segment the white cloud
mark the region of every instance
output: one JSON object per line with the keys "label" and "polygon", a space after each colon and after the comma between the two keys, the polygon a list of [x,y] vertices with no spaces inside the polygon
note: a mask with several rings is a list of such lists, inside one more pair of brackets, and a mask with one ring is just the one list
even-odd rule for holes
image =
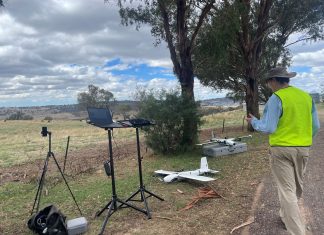
{"label": "white cloud", "polygon": [[304,90],[308,92],[313,93],[320,92],[318,93],[324,92],[323,90],[324,82],[324,66],[320,66],[318,67],[312,67],[310,71],[306,72],[298,73],[296,77],[291,79],[291,84]]}
{"label": "white cloud", "polygon": [[322,49],[317,51],[311,52],[305,52],[299,53],[294,56],[293,57],[293,65],[296,66],[310,66],[308,67],[323,66],[324,64],[324,62],[322,58],[324,58],[324,49]]}
{"label": "white cloud", "polygon": [[8,41],[13,39],[17,39],[18,36],[23,37],[32,36],[36,34],[37,32],[33,27],[27,26],[16,21],[11,15],[6,12],[0,12],[0,35],[1,33],[0,43],[4,42],[8,42]]}
{"label": "white cloud", "polygon": [[[86,91],[89,84],[93,84],[109,90],[114,93],[117,99],[132,99],[137,87],[171,89],[179,86],[177,81],[172,72],[172,64],[167,46],[163,43],[157,47],[153,46],[155,39],[151,36],[149,26],[143,26],[138,32],[132,27],[125,27],[121,25],[116,4],[107,4],[102,0],[49,0],[45,1],[29,0],[27,4],[22,5],[21,0],[9,0],[0,12],[0,106],[13,106],[75,103],[78,92]],[[293,54],[293,67],[309,67],[308,71],[300,72],[292,82],[305,89],[313,89],[323,78],[323,66],[324,42],[312,43],[299,43],[289,46]],[[203,99],[224,96],[226,92],[218,93],[212,89],[204,87],[195,79],[194,91],[196,99]],[[148,69],[147,73],[135,74],[141,65],[145,65]],[[121,61],[111,66],[105,66],[107,61],[117,60]],[[124,71],[134,69],[134,74],[130,74]],[[301,35],[294,35],[290,40],[292,41]]]}
{"label": "white cloud", "polygon": [[[322,58],[324,57],[324,41],[313,42],[307,41],[301,41],[289,47],[293,55],[292,60],[292,69],[298,72],[296,77],[291,79],[291,84],[304,90],[308,92],[323,92],[321,86],[324,86],[324,62]],[[290,43],[306,36],[299,34],[294,34],[290,39]]]}

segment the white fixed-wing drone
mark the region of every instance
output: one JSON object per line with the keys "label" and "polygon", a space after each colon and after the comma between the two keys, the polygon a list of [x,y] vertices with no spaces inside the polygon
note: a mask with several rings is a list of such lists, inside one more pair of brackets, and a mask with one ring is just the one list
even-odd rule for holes
{"label": "white fixed-wing drone", "polygon": [[199,144],[196,145],[205,145],[215,143],[217,143],[228,146],[234,146],[238,140],[239,141],[240,141],[245,138],[252,138],[252,135],[246,135],[248,136],[244,136],[233,138],[226,138],[222,139],[220,138],[216,138],[214,137],[209,140],[209,141]]}
{"label": "white fixed-wing drone", "polygon": [[191,171],[184,171],[180,172],[170,171],[160,170],[156,170],[155,173],[161,175],[166,175],[163,179],[163,181],[168,183],[176,180],[187,179],[195,180],[205,182],[212,181],[216,179],[210,177],[202,176],[200,175],[207,173],[214,173],[212,174],[219,172],[219,171],[212,170],[208,168],[207,158],[202,156],[201,160],[200,169],[195,170]]}

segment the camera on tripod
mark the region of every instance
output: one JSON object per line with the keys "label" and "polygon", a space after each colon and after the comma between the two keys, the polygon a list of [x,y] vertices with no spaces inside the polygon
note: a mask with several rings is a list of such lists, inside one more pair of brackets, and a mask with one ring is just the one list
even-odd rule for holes
{"label": "camera on tripod", "polygon": [[[49,131],[48,131],[47,127],[42,127],[42,129],[41,133],[42,137],[49,137],[48,140],[48,152],[45,160],[41,177],[38,183],[38,188],[36,193],[34,203],[31,213],[32,215],[34,211],[36,208],[36,214],[39,210],[39,207],[41,199],[43,187],[45,179],[45,176],[48,169],[48,164],[51,157],[54,161],[71,195],[81,215],[82,215],[82,213],[71,190],[69,186],[62,170],[54,154],[51,149],[52,147],[51,134],[53,134]],[[68,144],[67,145],[66,154],[67,154]],[[67,155],[65,155],[65,160],[66,162],[66,157]],[[65,162],[64,163],[64,169],[65,167]],[[69,143],[69,137],[68,139],[68,143]]]}
{"label": "camera on tripod", "polygon": [[42,127],[42,132],[41,130],[42,137],[46,137],[49,132],[48,133],[47,127]]}

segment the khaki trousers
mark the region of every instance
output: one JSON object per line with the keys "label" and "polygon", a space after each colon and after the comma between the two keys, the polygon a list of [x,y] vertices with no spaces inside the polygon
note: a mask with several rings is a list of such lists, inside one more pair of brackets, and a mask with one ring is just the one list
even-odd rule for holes
{"label": "khaki trousers", "polygon": [[279,199],[280,203],[280,211],[279,213],[282,220],[284,222],[289,233],[293,235],[305,235],[305,226],[302,220],[300,212],[298,205],[298,199],[302,196],[303,188],[303,181],[307,163],[309,155],[309,147],[270,147],[270,161],[272,173],[278,188]]}

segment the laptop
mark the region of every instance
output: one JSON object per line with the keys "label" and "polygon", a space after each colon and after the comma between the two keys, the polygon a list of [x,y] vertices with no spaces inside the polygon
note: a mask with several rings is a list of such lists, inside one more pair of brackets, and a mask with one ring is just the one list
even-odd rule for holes
{"label": "laptop", "polygon": [[114,123],[112,117],[110,110],[106,108],[97,108],[89,107],[87,108],[89,119],[89,123],[99,127],[108,127],[112,124]]}

